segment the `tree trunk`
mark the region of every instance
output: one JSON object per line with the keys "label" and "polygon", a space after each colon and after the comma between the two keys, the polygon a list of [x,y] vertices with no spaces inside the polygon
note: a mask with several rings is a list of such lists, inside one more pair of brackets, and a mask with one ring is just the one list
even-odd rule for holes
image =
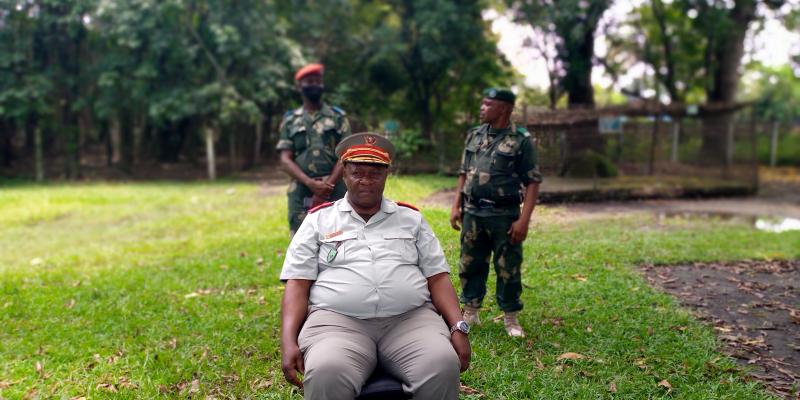
{"label": "tree trunk", "polygon": [[67,156],[65,161],[67,174],[68,179],[74,180],[80,178],[80,131],[76,116],[72,111],[67,109],[70,106],[64,105],[62,111],[62,129],[66,135],[66,140]]}
{"label": "tree trunk", "polygon": [[572,31],[572,27],[568,27],[568,33],[560,35],[565,39],[561,49],[561,58],[565,61],[566,73],[562,81],[562,87],[567,91],[569,108],[594,108],[594,104],[593,89],[591,79],[592,68],[593,66],[592,61],[594,54],[594,27],[585,27],[583,34],[576,38]]}
{"label": "tree trunk", "polygon": [[256,121],[255,126],[255,140],[253,152],[253,158],[252,165],[254,166],[258,165],[259,161],[262,144],[263,138],[263,126],[264,122],[262,117],[263,116],[259,115]]}
{"label": "tree trunk", "polygon": [[110,122],[110,127],[109,132],[111,147],[111,164],[116,165],[120,163],[122,159],[122,136],[121,132],[120,121],[118,117],[114,116]]}
{"label": "tree trunk", "polygon": [[40,182],[44,181],[45,175],[44,165],[43,146],[42,129],[37,125],[34,129],[34,142],[35,164],[35,169],[36,181]]}
{"label": "tree trunk", "polygon": [[[594,100],[594,94],[591,80],[592,64],[594,53],[594,26],[585,26],[582,35],[575,35],[572,26],[560,29],[559,35],[564,39],[564,43],[559,46],[559,57],[564,61],[566,73],[561,82],[561,87],[567,92],[568,102],[568,108],[575,109],[587,108],[593,109],[595,105]],[[583,125],[578,129],[571,129],[568,134],[568,141],[569,153],[573,155],[581,151],[589,149],[602,154],[603,141],[596,123]]]}
{"label": "tree trunk", "polygon": [[235,171],[236,173],[238,163],[237,146],[236,134],[235,134],[237,126],[233,125],[228,127],[228,140],[229,166],[229,170],[232,175]]}
{"label": "tree trunk", "polygon": [[131,160],[134,165],[140,162],[142,157],[142,148],[147,121],[147,117],[145,113],[139,113],[135,118],[134,116],[133,132],[132,155]]}
{"label": "tree trunk", "polygon": [[10,167],[13,159],[13,138],[15,134],[15,130],[19,131],[21,127],[20,122],[12,123],[8,120],[0,120],[0,166]]}
{"label": "tree trunk", "polygon": [[207,125],[204,129],[206,149],[207,166],[208,176],[209,180],[216,180],[216,173],[215,146],[214,142],[215,140],[215,129]]}
{"label": "tree trunk", "polygon": [[[735,101],[739,80],[739,69],[744,51],[744,41],[749,23],[755,18],[756,0],[737,0],[729,15],[730,27],[725,31],[727,34],[719,38],[712,51],[717,62],[717,66],[713,71],[713,85],[707,95],[708,102],[713,103],[717,102],[728,103]],[[725,144],[727,128],[735,114],[718,115],[704,120],[703,129],[703,142],[700,150],[702,159],[719,164],[725,161]]]}
{"label": "tree trunk", "polygon": [[132,173],[133,155],[133,131],[130,113],[124,112],[119,115],[118,126],[120,134],[120,161],[119,163],[120,169],[128,173]]}

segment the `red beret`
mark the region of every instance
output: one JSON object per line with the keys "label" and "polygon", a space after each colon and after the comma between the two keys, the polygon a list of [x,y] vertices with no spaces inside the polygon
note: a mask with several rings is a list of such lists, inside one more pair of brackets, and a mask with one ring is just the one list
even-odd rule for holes
{"label": "red beret", "polygon": [[313,63],[315,64],[310,64],[303,67],[297,71],[294,77],[295,81],[299,81],[304,77],[308,75],[317,74],[322,74],[324,70],[324,65],[317,63]]}

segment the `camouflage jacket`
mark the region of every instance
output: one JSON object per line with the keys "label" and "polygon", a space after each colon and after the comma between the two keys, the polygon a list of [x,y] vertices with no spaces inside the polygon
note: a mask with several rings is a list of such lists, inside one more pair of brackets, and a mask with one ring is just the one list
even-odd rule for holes
{"label": "camouflage jacket", "polygon": [[[522,127],[499,129],[492,128],[486,123],[470,130],[467,136],[460,171],[466,177],[463,193],[468,201],[465,205],[465,210],[476,215],[504,215],[518,213],[522,197],[522,189],[525,185],[543,181],[537,163],[536,149],[528,131]],[[475,207],[479,201],[483,202],[484,208]]]}
{"label": "camouflage jacket", "polygon": [[280,127],[280,138],[276,147],[277,150],[292,150],[294,154],[294,160],[303,171],[310,177],[320,177],[330,174],[337,161],[335,153],[335,148],[342,138],[351,134],[351,128],[343,110],[323,104],[322,108],[312,115],[308,113],[301,107],[284,114]]}

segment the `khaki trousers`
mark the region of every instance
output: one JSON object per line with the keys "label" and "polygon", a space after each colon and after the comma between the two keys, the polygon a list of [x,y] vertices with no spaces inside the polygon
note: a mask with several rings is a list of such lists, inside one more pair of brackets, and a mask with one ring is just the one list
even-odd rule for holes
{"label": "khaki trousers", "polygon": [[460,383],[459,379],[460,361],[450,341],[449,331],[444,321],[432,305],[428,304],[394,317],[367,319],[359,319],[325,310],[312,310],[307,319],[298,337],[298,344],[304,356],[305,372],[303,383],[305,399],[321,400],[326,399],[335,400],[354,399],[379,362],[383,368],[402,381],[403,390],[417,400],[427,400],[458,399]]}

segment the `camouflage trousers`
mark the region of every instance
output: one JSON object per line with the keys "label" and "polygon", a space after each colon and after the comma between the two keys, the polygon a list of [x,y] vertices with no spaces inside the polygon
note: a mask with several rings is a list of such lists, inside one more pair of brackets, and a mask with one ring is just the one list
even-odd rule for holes
{"label": "camouflage trousers", "polygon": [[[306,186],[293,179],[289,185],[287,193],[288,203],[288,216],[290,231],[290,236],[293,236],[300,226],[311,206],[311,199],[313,195],[312,191]],[[343,180],[340,179],[335,186],[330,198],[326,201],[335,201],[344,197],[346,190]]]}
{"label": "camouflage trousers", "polygon": [[461,253],[459,267],[459,274],[461,286],[460,303],[480,308],[486,293],[486,285],[489,273],[490,258],[493,263],[496,274],[496,300],[501,311],[510,312],[521,310],[523,306],[520,300],[522,285],[521,281],[522,243],[512,244],[508,232],[512,224],[518,217],[513,215],[480,217],[464,212],[461,234]]}

